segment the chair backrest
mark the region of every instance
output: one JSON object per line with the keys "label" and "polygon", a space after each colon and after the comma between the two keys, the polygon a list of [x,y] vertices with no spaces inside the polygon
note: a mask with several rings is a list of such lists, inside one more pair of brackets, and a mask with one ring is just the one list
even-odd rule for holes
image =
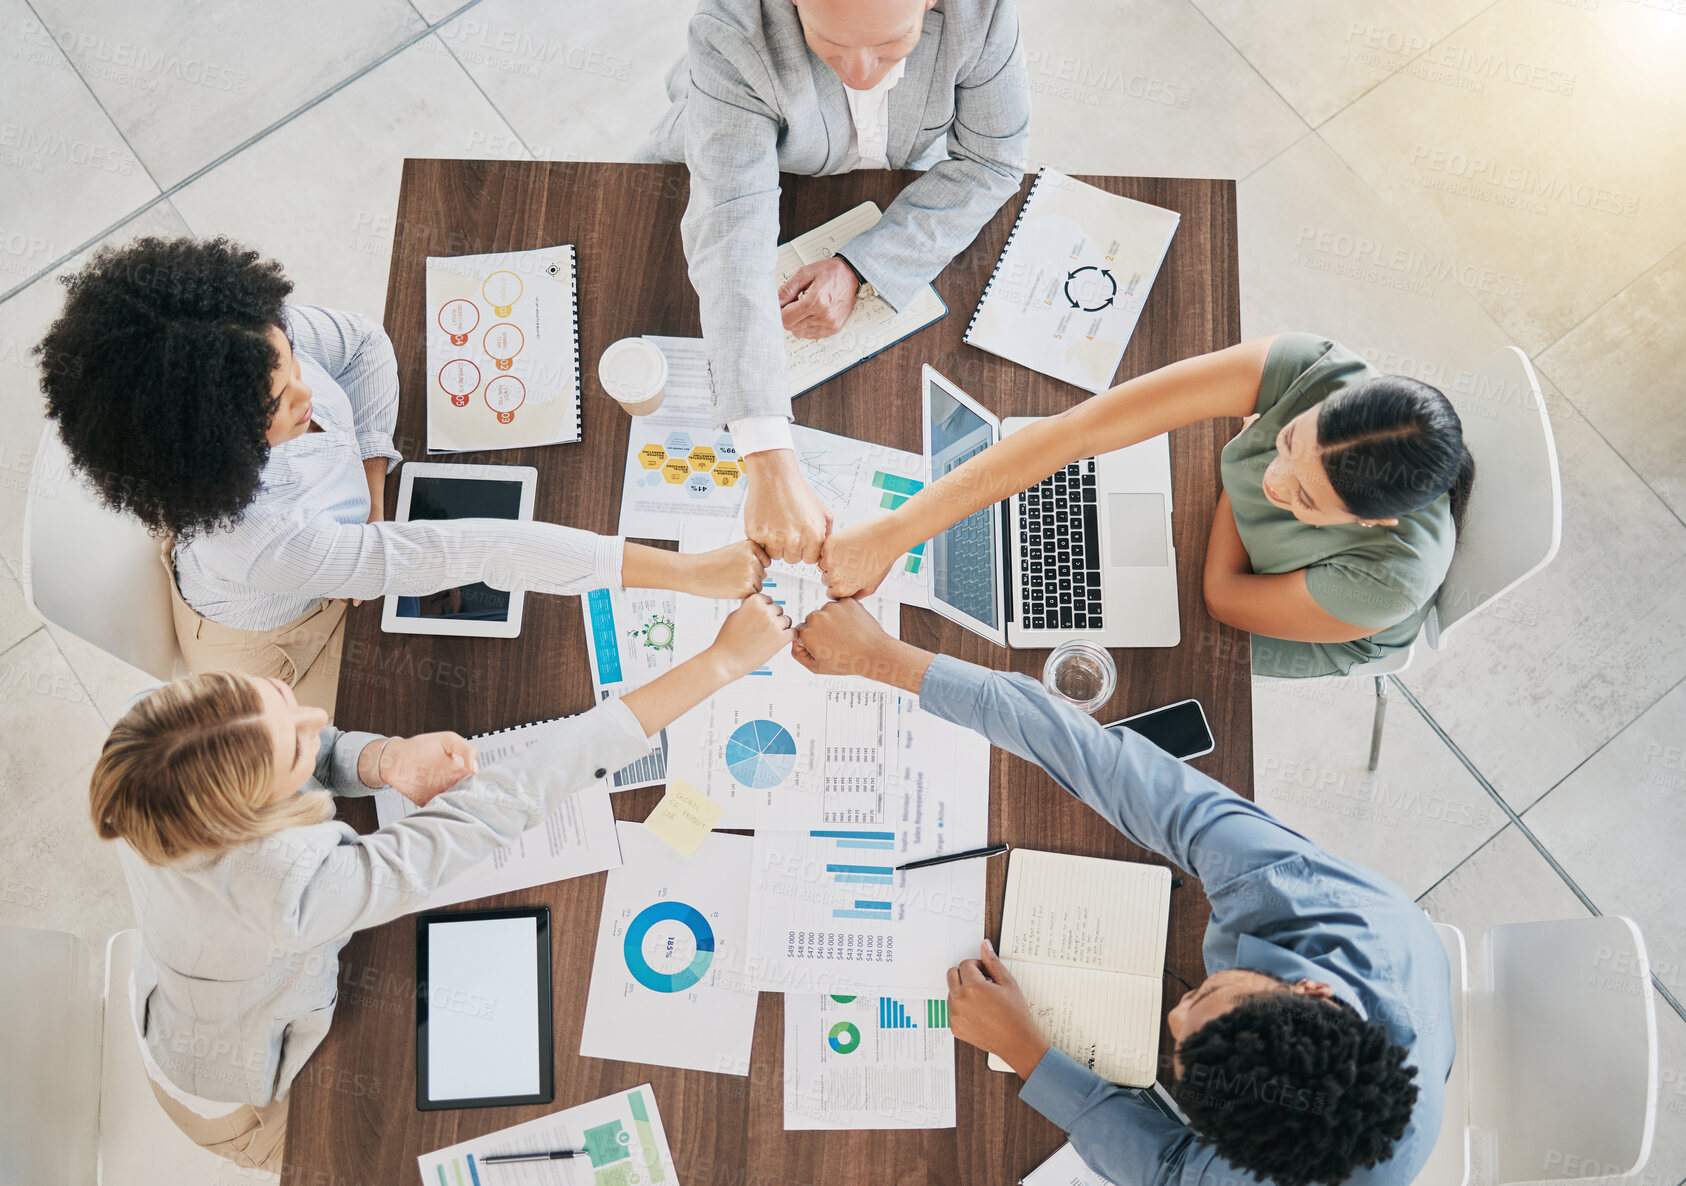
{"label": "chair backrest", "polygon": [[1446,953],[1450,969],[1451,1012],[1456,1051],[1447,1081],[1442,1125],[1433,1150],[1411,1186],[1467,1186],[1471,1173],[1467,1043],[1468,1039],[1467,1006],[1469,982],[1469,962],[1464,936],[1458,928],[1448,924],[1434,923]]}
{"label": "chair backrest", "polygon": [[1479,1156],[1493,1184],[1572,1181],[1592,1176],[1621,1176],[1638,1172],[1648,1158],[1653,1137],[1657,1094],[1658,1046],[1654,996],[1642,936],[1633,921],[1618,916],[1495,925],[1482,942],[1481,976],[1470,995],[1472,1121]]}
{"label": "chair backrest", "polygon": [[160,543],[135,519],[107,509],[74,471],[54,423],[46,424],[32,469],[25,513],[23,541],[23,589],[30,606],[41,617],[159,679],[169,681],[186,670],[175,635],[167,576],[159,558]]}
{"label": "chair backrest", "polygon": [[130,1000],[130,979],[141,950],[139,930],[126,930],[113,935],[106,948],[105,1005],[99,1104],[100,1186],[265,1186],[274,1186],[275,1175],[239,1167],[196,1145],[177,1128],[155,1098],[141,1056]]}
{"label": "chair backrest", "polygon": [[96,1180],[99,1002],[85,944],[71,934],[54,931],[0,927],[0,1182],[48,1186],[83,1186]]}
{"label": "chair backrest", "polygon": [[1435,648],[1452,627],[1547,565],[1557,554],[1561,538],[1562,494],[1555,442],[1538,378],[1524,352],[1510,346],[1466,373],[1446,392],[1462,422],[1465,443],[1476,462],[1476,475],[1452,562],[1424,628],[1428,643]]}

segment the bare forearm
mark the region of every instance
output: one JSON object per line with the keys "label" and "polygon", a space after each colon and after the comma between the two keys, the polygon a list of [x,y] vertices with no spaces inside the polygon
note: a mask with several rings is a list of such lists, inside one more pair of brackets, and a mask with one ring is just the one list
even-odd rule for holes
{"label": "bare forearm", "polygon": [[626,694],[621,700],[632,711],[647,735],[655,734],[730,682],[734,676],[727,664],[711,651],[705,652],[679,664],[649,683]]}
{"label": "bare forearm", "polygon": [[680,589],[686,561],[682,553],[629,542],[624,545],[621,586],[631,589]]}
{"label": "bare forearm", "polygon": [[377,522],[384,519],[384,495],[387,461],[386,457],[372,457],[364,460],[363,464],[370,495],[370,512],[367,522]]}
{"label": "bare forearm", "polygon": [[1116,386],[1058,415],[1038,421],[983,452],[915,496],[885,520],[901,548],[913,547],[980,509],[1024,489],[1076,459],[1117,450],[1183,426],[1215,417],[1242,416],[1253,410],[1272,338],[1262,338],[1214,353],[1183,360]]}

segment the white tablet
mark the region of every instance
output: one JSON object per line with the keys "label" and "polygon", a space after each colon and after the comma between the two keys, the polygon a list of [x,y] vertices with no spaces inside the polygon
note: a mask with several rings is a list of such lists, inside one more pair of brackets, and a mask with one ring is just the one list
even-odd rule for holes
{"label": "white tablet", "polygon": [[[480,518],[529,521],[533,518],[537,473],[534,467],[413,462],[403,465],[394,517],[394,522]],[[522,594],[495,589],[481,582],[419,596],[387,595],[383,609],[382,628],[385,632],[504,638],[518,637],[521,628]]]}

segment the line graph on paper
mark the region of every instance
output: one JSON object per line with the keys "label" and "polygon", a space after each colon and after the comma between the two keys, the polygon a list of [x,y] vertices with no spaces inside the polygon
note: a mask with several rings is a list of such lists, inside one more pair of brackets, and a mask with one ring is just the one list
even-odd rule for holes
{"label": "line graph on paper", "polygon": [[834,460],[830,450],[799,452],[798,457],[810,486],[821,500],[834,508],[840,508],[848,505],[855,490],[863,459],[860,455],[842,460]]}

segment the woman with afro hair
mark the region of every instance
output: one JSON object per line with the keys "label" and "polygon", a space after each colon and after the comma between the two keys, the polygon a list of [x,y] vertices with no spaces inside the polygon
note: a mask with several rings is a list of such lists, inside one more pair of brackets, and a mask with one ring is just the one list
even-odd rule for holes
{"label": "woman with afro hair", "polygon": [[605,585],[679,589],[713,597],[744,597],[760,587],[766,555],[747,541],[699,555],[681,555],[554,524],[486,519],[400,523],[383,522],[385,476],[401,458],[392,441],[400,390],[392,345],[380,325],[355,314],[286,302],[293,287],[278,263],[228,241],[148,238],[98,253],[67,285],[66,306],[36,349],[47,408],[74,463],[110,507],[134,515],[161,538],[183,655],[194,672],[229,669],[288,682],[302,702],[333,711],[346,600],[432,593],[474,583],[566,595]]}

